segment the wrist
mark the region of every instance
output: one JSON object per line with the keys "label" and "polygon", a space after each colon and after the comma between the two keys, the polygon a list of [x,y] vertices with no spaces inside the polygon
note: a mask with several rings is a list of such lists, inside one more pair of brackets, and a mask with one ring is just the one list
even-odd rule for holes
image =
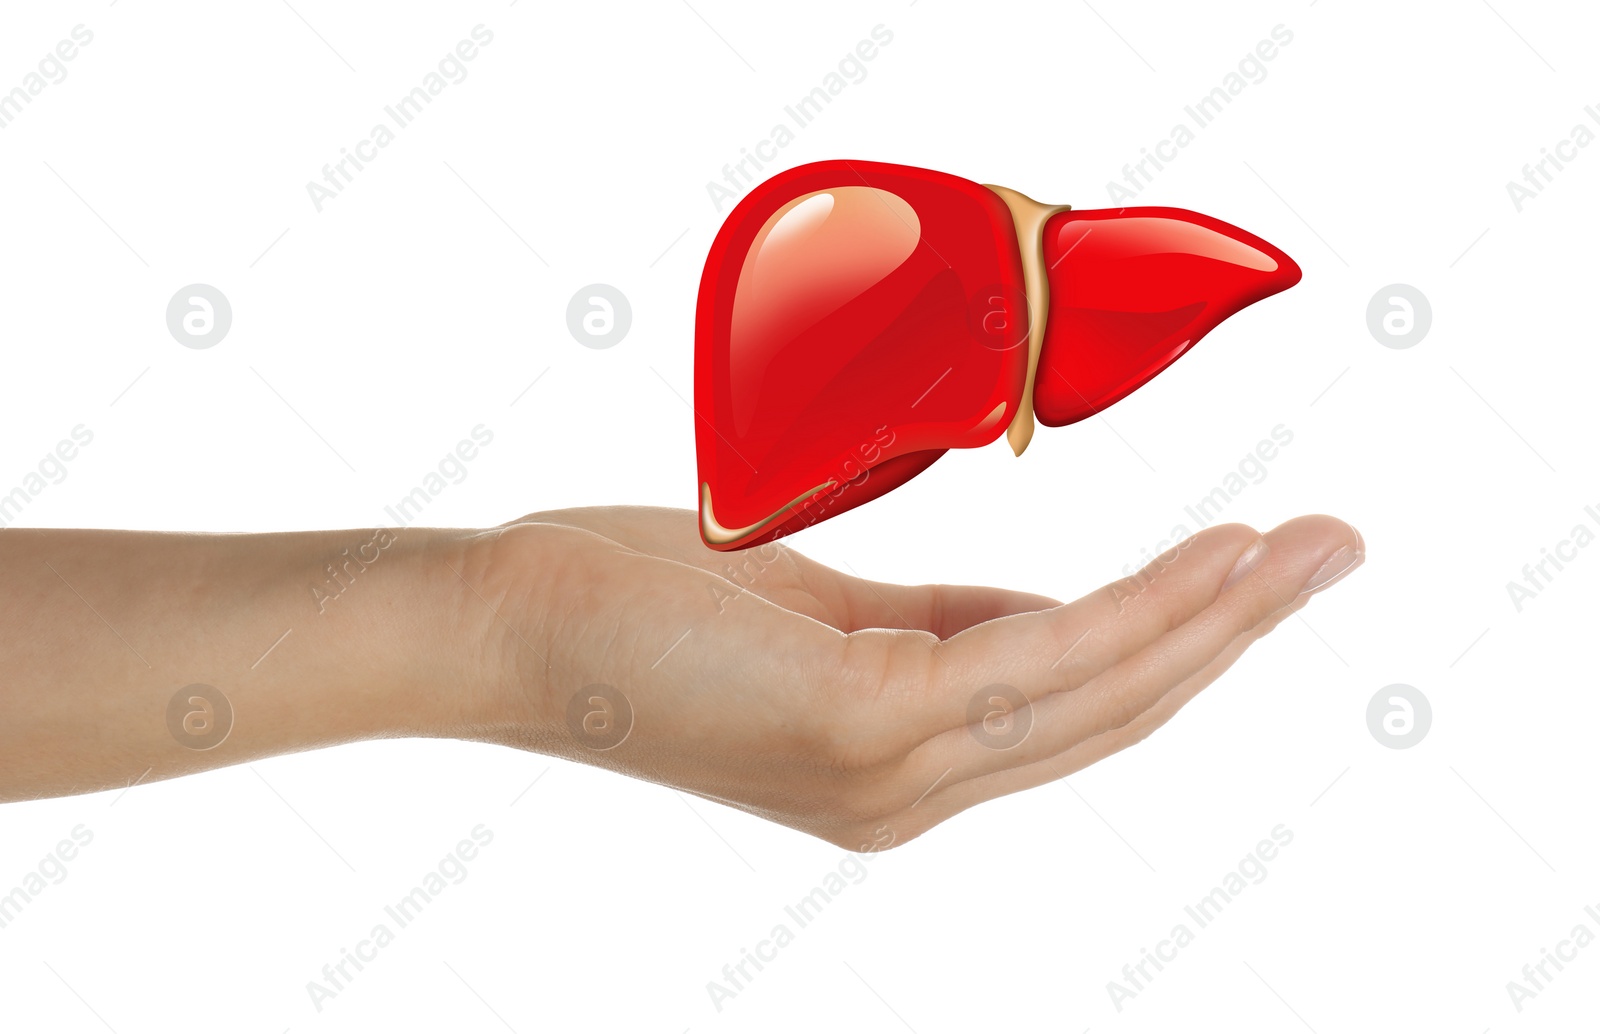
{"label": "wrist", "polygon": [[[157,674],[176,685],[197,682],[215,686],[233,705],[236,733],[215,749],[215,764],[363,739],[452,734],[472,713],[470,654],[459,628],[460,584],[453,574],[467,532],[426,527],[215,536],[181,536],[189,545],[174,552],[172,591],[191,602],[188,613],[174,616],[198,629],[195,636],[149,656]],[[143,610],[163,614],[160,586],[150,586]]]}
{"label": "wrist", "polygon": [[316,745],[355,739],[413,736],[459,738],[528,745],[542,736],[544,655],[538,608],[529,599],[538,589],[526,574],[542,567],[534,555],[548,553],[532,527],[464,529],[405,527],[296,534],[290,563],[281,563],[269,543],[259,561],[277,572],[269,598],[295,601],[291,636],[258,666],[267,683],[261,692],[287,702],[312,689],[316,712],[301,733]]}
{"label": "wrist", "polygon": [[308,603],[304,623],[313,642],[312,663],[347,673],[341,689],[357,707],[358,726],[348,731],[360,738],[411,736],[473,738],[475,730],[497,720],[485,644],[492,639],[492,616],[469,583],[478,532],[467,529],[403,527],[319,534],[314,565],[299,590]]}
{"label": "wrist", "polygon": [[417,553],[415,571],[430,587],[426,593],[438,602],[437,625],[445,629],[458,691],[450,709],[433,708],[434,735],[490,742],[550,753],[563,719],[549,704],[552,645],[545,632],[550,601],[564,553],[557,528],[539,523],[516,523],[473,531],[449,531]]}
{"label": "wrist", "polygon": [[[175,588],[194,602],[189,619],[204,632],[180,652],[163,650],[152,662],[176,679],[213,684],[235,703],[237,735],[217,748],[219,763],[367,738],[446,735],[461,703],[455,697],[462,673],[449,623],[455,601],[445,580],[458,531],[402,528],[191,537],[190,563],[177,565]],[[160,594],[152,594],[146,608],[156,612]]]}

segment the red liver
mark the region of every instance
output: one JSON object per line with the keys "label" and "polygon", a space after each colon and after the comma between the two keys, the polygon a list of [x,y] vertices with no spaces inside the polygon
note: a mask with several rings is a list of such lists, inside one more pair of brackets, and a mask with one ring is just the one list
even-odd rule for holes
{"label": "red liver", "polygon": [[[780,537],[869,501],[916,476],[948,449],[986,445],[1004,433],[1021,405],[1029,358],[1022,250],[1009,207],[989,188],[948,174],[881,163],[833,160],[794,168],[759,185],[729,214],[708,255],[697,308],[695,402],[703,536],[714,549],[737,549]],[[1041,423],[1055,426],[1083,418],[1116,401],[1156,374],[1230,313],[1296,282],[1300,270],[1272,245],[1217,220],[1173,208],[1061,213],[1045,223],[1043,243],[1051,296],[1032,403]]]}

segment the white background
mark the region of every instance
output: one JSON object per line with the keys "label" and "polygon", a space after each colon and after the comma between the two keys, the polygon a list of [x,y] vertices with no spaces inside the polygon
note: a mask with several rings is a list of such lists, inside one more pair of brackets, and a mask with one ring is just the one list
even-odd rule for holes
{"label": "white background", "polygon": [[[842,861],[839,849],[731,810],[596,770],[487,746],[405,740],[314,752],[167,783],[0,809],[0,891],[20,880],[78,823],[94,840],[0,935],[0,1026],[21,1030],[505,1030],[771,1031],[1570,1030],[1600,1004],[1600,946],[1587,948],[1518,1012],[1505,986],[1600,904],[1600,845],[1591,818],[1596,701],[1592,646],[1600,548],[1580,554],[1519,613],[1506,585],[1594,516],[1592,254],[1600,147],[1588,147],[1518,212],[1505,185],[1590,118],[1595,17],[1573,5],[1248,2],[1228,5],[816,3],[769,11],[738,3],[366,5],[256,3],[9,6],[0,31],[0,88],[10,89],[80,23],[95,39],[0,135],[4,372],[0,382],[0,490],[9,491],[78,423],[95,438],[19,520],[23,525],[230,530],[373,527],[477,423],[495,439],[426,514],[427,524],[472,526],[579,503],[693,505],[692,312],[703,258],[721,218],[705,189],[881,23],[894,37],[776,163],[852,157],[921,165],[1087,208],[1281,23],[1294,39],[1134,202],[1195,208],[1267,237],[1304,266],[1302,284],[1229,320],[1175,367],[1097,420],[1039,433],[1022,460],[1001,445],[950,456],[892,495],[794,538],[793,547],[871,578],[1004,584],[1072,599],[1134,566],[1279,423],[1294,439],[1224,514],[1264,529],[1301,512],[1334,512],[1365,533],[1366,567],[1284,626],[1147,743],[1060,783],[985,805],[880,858],[719,1013],[705,987]],[[306,988],[479,822],[495,837],[454,885],[319,1014]],[[319,213],[304,188],[481,23],[495,36],[455,83]],[[1294,842],[1120,1012],[1106,989],[1279,823]],[[611,350],[581,348],[565,325],[568,298],[594,281],[616,285],[632,301],[633,329]],[[197,281],[227,294],[235,322],[216,348],[181,348],[164,325],[168,298]],[[1368,300],[1391,283],[1413,284],[1432,302],[1432,329],[1414,348],[1384,348],[1366,328]],[[1368,732],[1367,702],[1389,683],[1412,684],[1432,702],[1433,727],[1417,747],[1392,750]]]}

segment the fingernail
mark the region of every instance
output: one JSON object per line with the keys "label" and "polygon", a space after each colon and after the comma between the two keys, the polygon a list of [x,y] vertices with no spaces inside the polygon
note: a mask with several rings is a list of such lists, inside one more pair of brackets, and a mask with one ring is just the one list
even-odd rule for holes
{"label": "fingernail", "polygon": [[[1298,595],[1302,597],[1327,587],[1360,564],[1364,558],[1364,544],[1353,547],[1349,546],[1340,547],[1324,562],[1305,584]],[[1359,531],[1356,538],[1361,542]]]}
{"label": "fingernail", "polygon": [[1225,591],[1245,576],[1255,570],[1265,557],[1268,551],[1268,545],[1265,539],[1258,537],[1238,558],[1232,570],[1222,585],[1219,591]]}

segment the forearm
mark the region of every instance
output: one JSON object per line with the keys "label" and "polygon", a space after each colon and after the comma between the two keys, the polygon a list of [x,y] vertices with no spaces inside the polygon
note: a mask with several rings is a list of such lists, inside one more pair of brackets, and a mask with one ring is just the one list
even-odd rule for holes
{"label": "forearm", "polygon": [[431,529],[364,530],[247,535],[205,535],[108,531],[8,529],[0,538],[0,801],[95,791],[184,774],[286,752],[373,737],[447,734],[476,725],[478,696],[463,686],[463,628],[459,612],[467,532]]}

